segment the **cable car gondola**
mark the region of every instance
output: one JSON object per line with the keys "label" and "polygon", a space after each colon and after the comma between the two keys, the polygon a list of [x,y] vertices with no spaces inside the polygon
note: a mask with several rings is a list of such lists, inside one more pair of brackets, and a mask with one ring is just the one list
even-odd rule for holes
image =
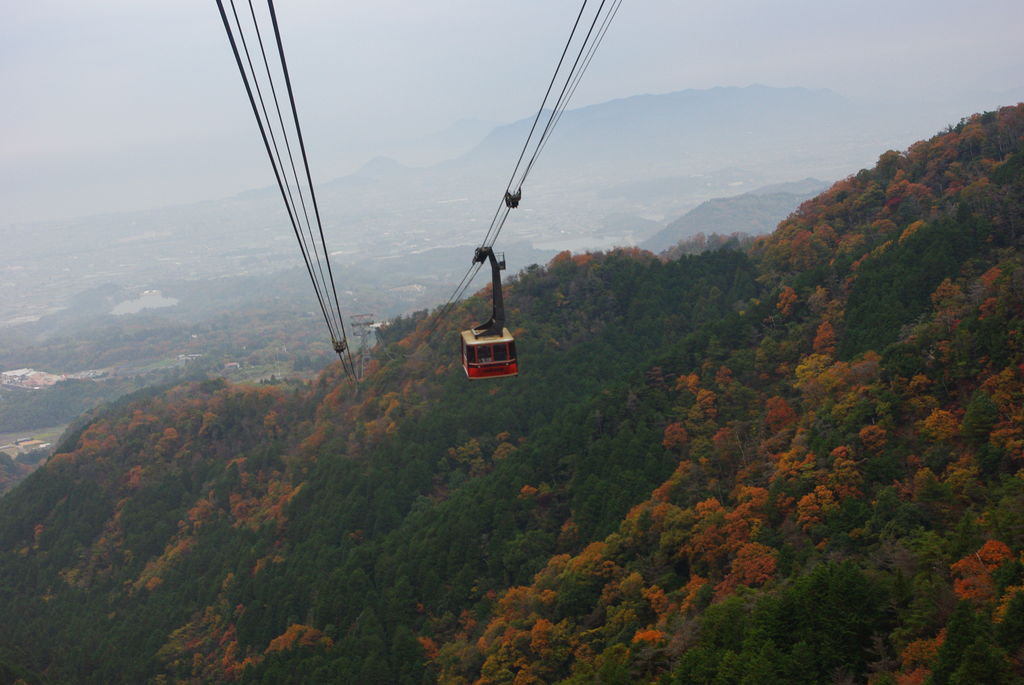
{"label": "cable car gondola", "polygon": [[490,320],[471,329],[462,331],[460,338],[462,360],[464,369],[469,379],[497,378],[518,375],[518,365],[514,338],[504,324],[504,312],[500,271],[505,268],[504,258],[499,261],[490,247],[479,247],[474,254],[473,263],[482,263],[487,259],[490,263],[492,274],[492,316]]}

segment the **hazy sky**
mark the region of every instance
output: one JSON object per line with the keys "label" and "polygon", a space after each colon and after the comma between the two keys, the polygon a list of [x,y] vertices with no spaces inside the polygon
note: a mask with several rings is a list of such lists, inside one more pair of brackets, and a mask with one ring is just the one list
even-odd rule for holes
{"label": "hazy sky", "polygon": [[[0,4],[0,227],[9,223],[178,204],[221,197],[274,182],[213,0],[34,0]],[[721,0],[626,0],[573,102],[573,107],[641,93],[759,83],[774,86],[824,87],[852,97],[910,97],[937,100],[968,91],[1004,91],[1024,87],[1024,3],[1019,0]],[[376,0],[356,3],[339,0],[277,0],[277,8],[315,179],[322,182],[351,170],[391,143],[434,133],[465,117],[506,123],[534,113],[579,5],[578,0]]]}

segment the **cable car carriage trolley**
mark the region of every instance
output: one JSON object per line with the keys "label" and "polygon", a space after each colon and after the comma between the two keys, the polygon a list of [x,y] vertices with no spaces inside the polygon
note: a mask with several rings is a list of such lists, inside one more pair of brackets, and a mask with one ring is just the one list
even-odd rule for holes
{"label": "cable car carriage trolley", "polygon": [[483,263],[484,259],[490,262],[492,274],[492,316],[490,320],[471,329],[463,331],[460,336],[461,356],[464,369],[469,379],[499,378],[518,375],[518,368],[515,341],[508,329],[504,326],[505,320],[500,272],[505,268],[504,257],[499,261],[490,247],[479,247],[474,254],[473,263]]}

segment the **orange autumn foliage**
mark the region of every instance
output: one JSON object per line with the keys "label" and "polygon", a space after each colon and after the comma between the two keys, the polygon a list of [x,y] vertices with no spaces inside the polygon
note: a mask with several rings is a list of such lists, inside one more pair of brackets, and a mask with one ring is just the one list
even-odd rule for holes
{"label": "orange autumn foliage", "polygon": [[691,373],[684,376],[682,375],[677,378],[676,385],[676,390],[686,390],[692,393],[696,394],[699,387],[700,381],[699,377],[695,373]]}
{"label": "orange autumn foliage", "polygon": [[961,599],[970,599],[987,602],[995,598],[996,588],[992,573],[1004,563],[1013,558],[1013,554],[1008,546],[1000,541],[989,539],[977,551],[967,556],[950,566],[951,573],[954,577],[954,590]]}
{"label": "orange autumn foliage", "polygon": [[670,602],[664,590],[656,585],[646,588],[642,590],[643,597],[649,602],[652,609],[657,615],[660,620],[666,613],[670,606]]}
{"label": "orange autumn foliage", "polygon": [[632,643],[638,643],[643,642],[654,643],[663,640],[666,634],[659,630],[653,629],[639,630],[632,638]]}
{"label": "orange autumn foliage", "polygon": [[733,563],[732,574],[736,576],[740,584],[751,586],[762,585],[773,577],[776,569],[778,551],[766,545],[752,541],[740,548]]}
{"label": "orange autumn foliage", "polygon": [[588,253],[577,254],[572,257],[574,263],[579,266],[583,266],[587,264],[593,260],[594,256],[593,254],[588,252]]}
{"label": "orange autumn foliage", "polygon": [[864,427],[859,432],[858,436],[862,443],[872,452],[877,453],[884,448],[887,442],[887,431],[881,427],[873,424]]}
{"label": "orange autumn foliage", "polygon": [[548,619],[540,618],[534,624],[530,631],[530,647],[532,651],[539,654],[550,648],[550,636],[553,625]]}
{"label": "orange autumn foliage", "polygon": [[717,596],[723,596],[728,594],[737,587],[741,585],[751,587],[763,585],[775,575],[778,553],[775,549],[763,544],[755,542],[749,542],[740,547],[732,563],[730,573],[715,589]]}
{"label": "orange autumn foliage", "polygon": [[715,384],[722,388],[726,388],[734,382],[732,371],[728,367],[723,365],[716,371],[715,380]]}
{"label": "orange autumn foliage", "polygon": [[524,484],[520,490],[518,497],[520,499],[527,499],[538,493],[538,488],[528,484]]}
{"label": "orange autumn foliage", "polygon": [[944,306],[962,296],[962,289],[948,278],[945,278],[931,295],[932,302],[937,306]]}
{"label": "orange autumn foliage", "polygon": [[784,317],[788,317],[792,312],[794,306],[798,299],[795,290],[789,286],[784,286],[781,292],[776,307]]}
{"label": "orange autumn foliage", "polygon": [[811,492],[803,496],[797,504],[797,520],[805,531],[823,520],[824,515],[834,510],[838,507],[834,494],[829,488],[819,485]]}
{"label": "orange autumn foliage", "polygon": [[837,499],[841,500],[851,497],[860,497],[862,493],[860,489],[863,479],[849,449],[845,446],[838,446],[830,455],[833,460],[832,467],[828,475],[825,479],[825,483],[835,495]]}
{"label": "orange autumn foliage", "polygon": [[836,335],[832,324],[828,321],[824,321],[818,327],[812,344],[814,353],[829,355],[834,355],[836,350]]}
{"label": "orange autumn foliage", "polygon": [[902,672],[897,674],[896,681],[899,685],[924,685],[932,673],[929,666],[935,659],[941,646],[945,640],[945,629],[942,629],[935,638],[915,640],[909,643],[904,649],[900,656],[902,667]]}
{"label": "orange autumn foliage", "polygon": [[713,391],[705,389],[701,389],[697,391],[696,401],[697,399],[696,407],[698,408],[702,418],[711,419],[717,417],[717,410],[715,405],[717,400],[717,396]]}
{"label": "orange autumn foliage", "polygon": [[948,440],[959,433],[959,421],[952,412],[941,409],[936,409],[922,422],[922,431],[927,437],[936,442],[941,441]]}
{"label": "orange autumn foliage", "polygon": [[550,268],[569,261],[572,259],[572,252],[569,250],[564,250],[555,255],[549,262],[548,267]]}
{"label": "orange autumn foliage", "polygon": [[766,411],[765,421],[769,429],[774,433],[790,426],[796,423],[798,419],[798,415],[786,401],[783,397],[775,396],[770,398],[766,402]]}
{"label": "orange autumn foliage", "polygon": [[662,445],[667,449],[681,449],[685,448],[689,441],[689,435],[682,423],[674,422],[665,427]]}
{"label": "orange autumn foliage", "polygon": [[936,638],[914,640],[906,646],[900,656],[900,659],[904,668],[912,668],[930,663],[937,655],[939,649],[944,641],[945,631],[943,630]]}
{"label": "orange autumn foliage", "polygon": [[672,479],[666,481],[652,491],[651,498],[652,502],[663,503],[668,502],[670,495],[676,484]]}
{"label": "orange autumn foliage", "polygon": [[329,637],[324,636],[322,632],[312,627],[300,624],[291,624],[283,634],[273,639],[265,650],[265,654],[293,649],[296,645],[301,646],[313,646],[322,645],[328,647],[334,643]]}
{"label": "orange autumn foliage", "polygon": [[685,614],[695,608],[699,592],[710,581],[698,575],[692,575],[687,583],[682,587],[681,592],[683,598],[680,604],[680,609],[681,613]]}
{"label": "orange autumn foliage", "polygon": [[697,504],[695,510],[698,519],[693,527],[689,540],[682,545],[680,551],[692,560],[701,559],[712,564],[727,553],[725,545],[726,540],[723,525],[726,521],[726,510],[717,499],[712,497]]}

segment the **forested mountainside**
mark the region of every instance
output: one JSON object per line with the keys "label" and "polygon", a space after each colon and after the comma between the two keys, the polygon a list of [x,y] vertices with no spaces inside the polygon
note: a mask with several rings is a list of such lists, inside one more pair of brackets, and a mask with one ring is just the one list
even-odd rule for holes
{"label": "forested mountainside", "polygon": [[458,367],[454,332],[486,315],[483,297],[461,305],[429,348],[420,348],[431,323],[421,317],[397,321],[358,391],[333,368],[308,387],[246,387],[213,380],[139,394],[111,406],[66,440],[52,459],[0,502],[0,675],[32,683],[665,683],[844,683],[953,685],[1019,683],[1024,677],[1024,349],[1024,104],[971,118],[830,188],[745,252],[724,249],[665,261],[638,250],[559,256],[514,278],[505,295],[522,362],[520,378],[469,384]]}

